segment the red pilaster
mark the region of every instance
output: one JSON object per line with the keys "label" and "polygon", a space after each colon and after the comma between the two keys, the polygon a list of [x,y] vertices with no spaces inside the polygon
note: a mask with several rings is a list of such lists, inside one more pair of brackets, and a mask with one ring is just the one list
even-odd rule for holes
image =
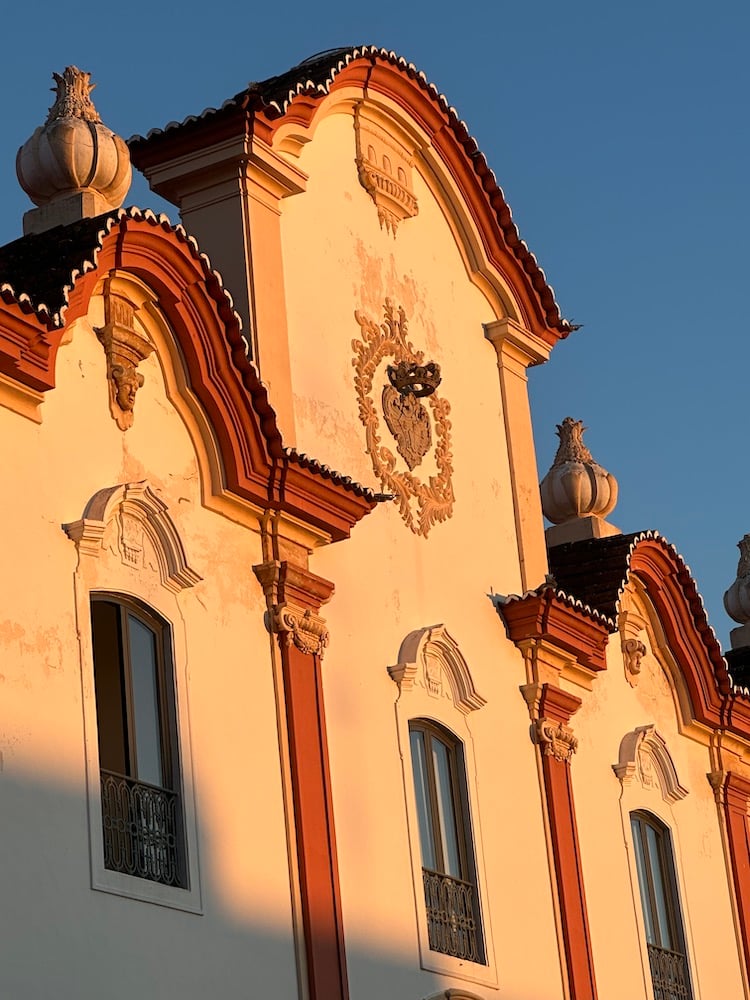
{"label": "red pilaster", "polygon": [[542,765],[559,899],[562,933],[566,959],[571,1000],[596,1000],[597,994],[588,920],[571,776],[570,760],[577,742],[568,726],[571,717],[580,706],[580,699],[550,684],[544,684],[539,705],[540,718],[536,725],[542,756]]}
{"label": "red pilaster", "polygon": [[289,753],[308,982],[310,1000],[348,1000],[348,990],[334,824],[322,685],[321,659],[327,640],[325,624],[318,614],[320,607],[332,594],[334,585],[288,562],[270,562],[254,568],[269,596],[273,629],[277,634],[280,649],[289,745]]}
{"label": "red pilaster", "polygon": [[748,820],[748,804],[750,800],[750,781],[734,772],[727,772],[723,787],[723,804],[727,830],[728,842],[745,965],[750,978],[750,828]]}

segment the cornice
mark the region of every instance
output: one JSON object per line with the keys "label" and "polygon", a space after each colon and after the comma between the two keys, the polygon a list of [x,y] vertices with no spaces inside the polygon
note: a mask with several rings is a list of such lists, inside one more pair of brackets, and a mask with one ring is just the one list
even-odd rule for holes
{"label": "cornice", "polygon": [[559,593],[549,584],[539,589],[518,597],[507,598],[496,602],[497,611],[504,622],[510,639],[518,646],[534,643],[547,643],[571,655],[579,665],[595,673],[606,669],[605,652],[612,624],[591,609],[572,601],[567,595]]}

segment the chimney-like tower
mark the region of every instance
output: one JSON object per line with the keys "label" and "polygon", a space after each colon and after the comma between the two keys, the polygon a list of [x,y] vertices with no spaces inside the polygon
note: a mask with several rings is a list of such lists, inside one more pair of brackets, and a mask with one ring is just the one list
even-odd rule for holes
{"label": "chimney-like tower", "polygon": [[120,207],[129,189],[131,181],[130,155],[126,143],[103,124],[89,95],[93,88],[89,74],[69,65],[61,75],[54,73],[56,97],[44,125],[39,127],[18,151],[16,163],[17,176],[22,187],[37,207],[23,215],[24,235],[42,232],[55,227],[98,215]]}

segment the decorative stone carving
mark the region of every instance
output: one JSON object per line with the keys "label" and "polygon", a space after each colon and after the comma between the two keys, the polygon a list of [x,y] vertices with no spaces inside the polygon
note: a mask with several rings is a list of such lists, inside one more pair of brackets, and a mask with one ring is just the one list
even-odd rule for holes
{"label": "decorative stone carving", "polygon": [[736,579],[724,594],[724,606],[727,613],[740,627],[732,630],[730,634],[732,649],[739,649],[750,645],[750,534],[746,534],[738,543],[740,554],[737,571]]}
{"label": "decorative stone carving", "polygon": [[618,488],[616,479],[594,460],[589,450],[583,443],[584,423],[567,416],[557,428],[560,444],[551,467],[540,485],[543,513],[555,527],[547,531],[548,545],[590,537],[601,537],[620,532],[604,520],[617,504]]}
{"label": "decorative stone carving", "polygon": [[138,364],[151,354],[154,348],[134,327],[135,308],[128,300],[112,291],[108,279],[104,291],[105,326],[95,331],[104,348],[107,361],[107,373],[111,414],[120,429],[126,431],[133,424],[136,393],[144,385],[144,376],[137,370]]}
{"label": "decorative stone carving", "polygon": [[283,604],[274,609],[272,627],[274,632],[284,634],[288,645],[294,644],[302,653],[309,655],[315,655],[322,658],[329,641],[329,634],[325,620],[308,609],[304,609],[291,604]]}
{"label": "decorative stone carving", "polygon": [[[452,462],[449,413],[451,406],[432,389],[428,397],[428,408],[416,398],[413,392],[402,395],[392,386],[386,386],[382,398],[385,421],[396,442],[398,452],[407,463],[408,469],[399,470],[396,455],[381,441],[379,418],[373,391],[376,374],[384,361],[393,357],[396,367],[403,363],[422,370],[413,383],[421,388],[425,385],[425,373],[430,369],[432,379],[439,378],[439,367],[431,362],[425,363],[423,352],[417,351],[408,339],[408,321],[403,308],[396,309],[388,298],[384,306],[384,320],[380,325],[359,310],[355,316],[361,330],[362,340],[353,340],[355,382],[360,418],[366,431],[366,447],[383,492],[393,494],[404,522],[414,533],[426,537],[434,524],[450,517],[453,509]],[[436,472],[424,483],[412,471],[433,447]]]}
{"label": "decorative stone carving", "polygon": [[673,803],[683,798],[688,794],[688,790],[680,784],[674,763],[664,739],[652,724],[639,727],[625,735],[620,743],[618,764],[612,765],[614,773],[624,785],[636,778],[646,790],[657,787],[667,803]]}
{"label": "decorative stone carving", "polygon": [[559,722],[545,718],[540,718],[535,723],[535,729],[536,737],[544,755],[553,756],[557,761],[569,763],[578,746],[578,740],[571,728]]}
{"label": "decorative stone carving", "polygon": [[636,683],[641,671],[641,662],[647,651],[646,645],[638,639],[632,638],[625,638],[621,644],[626,674],[626,676],[633,687]]}
{"label": "decorative stone carving", "polygon": [[176,593],[187,587],[192,587],[203,578],[188,565],[183,544],[166,505],[151,488],[147,480],[103,489],[94,494],[86,505],[80,520],[63,525],[63,530],[75,543],[81,553],[95,557],[101,554],[107,530],[113,524],[117,526],[118,547],[123,563],[134,569],[143,569],[144,542],[147,538],[156,555],[157,568],[162,584],[169,590]]}
{"label": "decorative stone carving", "polygon": [[38,208],[24,216],[24,234],[37,232],[116,209],[121,205],[130,186],[131,172],[129,152],[124,141],[103,124],[90,98],[90,74],[69,65],[62,74],[53,73],[57,94],[44,125],[38,128],[18,152],[16,166],[20,184]]}
{"label": "decorative stone carving", "polygon": [[412,189],[413,154],[382,124],[375,120],[375,112],[361,104],[355,110],[356,163],[360,182],[372,198],[377,208],[380,225],[395,236],[399,223],[404,219],[416,216],[418,212],[417,200]]}
{"label": "decorative stone carving", "polygon": [[482,707],[487,701],[476,691],[469,668],[456,642],[442,623],[434,626],[414,630],[406,636],[401,645],[397,664],[388,668],[388,672],[402,693],[411,691],[415,685],[424,687],[429,695],[437,698],[445,696],[452,698],[456,708],[464,714]]}

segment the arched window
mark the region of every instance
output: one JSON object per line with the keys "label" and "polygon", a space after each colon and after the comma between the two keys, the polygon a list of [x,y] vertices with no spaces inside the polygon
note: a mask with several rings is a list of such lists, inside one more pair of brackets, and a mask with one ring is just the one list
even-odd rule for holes
{"label": "arched window", "polygon": [[461,743],[446,730],[427,720],[419,719],[409,723],[412,764],[421,848],[423,877],[430,949],[465,960],[484,964],[485,960],[466,784],[465,768]]}
{"label": "arched window", "polygon": [[187,888],[176,714],[170,632],[168,624],[144,604],[116,595],[92,594],[91,612],[105,868],[171,886]]}
{"label": "arched window", "polygon": [[655,1000],[690,1000],[692,996],[684,934],[669,830],[652,814],[645,812],[633,812],[630,816],[642,910]]}

